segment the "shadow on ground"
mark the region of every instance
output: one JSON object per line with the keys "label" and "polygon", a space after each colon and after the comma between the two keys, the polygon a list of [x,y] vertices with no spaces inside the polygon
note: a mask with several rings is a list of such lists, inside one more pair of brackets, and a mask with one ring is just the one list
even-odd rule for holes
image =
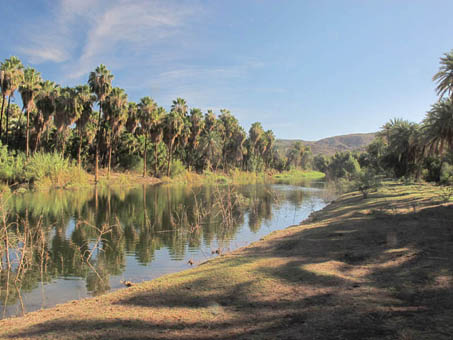
{"label": "shadow on ground", "polygon": [[376,193],[365,208],[361,196],[353,195],[330,206],[310,223],[304,229],[298,228],[287,230],[285,235],[274,237],[242,250],[239,254],[223,257],[214,262],[203,265],[171,284],[149,284],[143,289],[137,289],[98,308],[110,308],[107,317],[100,312],[73,313],[69,316],[39,323],[11,334],[7,338],[33,338],[178,339],[427,339],[453,339],[453,205],[436,204],[424,198],[398,195],[399,201],[391,201],[391,197]]}

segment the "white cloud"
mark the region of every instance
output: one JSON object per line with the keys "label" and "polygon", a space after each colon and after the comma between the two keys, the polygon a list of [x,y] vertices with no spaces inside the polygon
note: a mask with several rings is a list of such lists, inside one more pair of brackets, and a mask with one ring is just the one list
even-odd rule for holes
{"label": "white cloud", "polygon": [[195,1],[188,6],[179,1],[177,5],[170,1],[123,0],[114,2],[100,15],[88,32],[85,44],[77,66],[71,77],[76,78],[86,73],[98,64],[100,57],[104,59],[112,56],[121,48],[121,53],[128,49],[131,55],[142,53],[158,42],[183,32],[182,27],[199,11]]}
{"label": "white cloud", "polygon": [[57,6],[53,8],[51,16],[29,24],[23,31],[28,40],[20,50],[27,55],[32,63],[40,63],[48,61],[62,63],[71,78],[77,78],[87,73],[100,63],[118,63],[118,56],[128,51],[131,56],[143,53],[156,43],[185,33],[184,26],[193,18],[200,14],[202,10],[197,1],[149,0],[60,0]]}
{"label": "white cloud", "polygon": [[38,64],[46,61],[50,61],[59,63],[64,61],[69,58],[67,51],[61,47],[48,45],[42,44],[44,45],[37,45],[33,48],[22,48],[21,51],[29,56],[30,63]]}

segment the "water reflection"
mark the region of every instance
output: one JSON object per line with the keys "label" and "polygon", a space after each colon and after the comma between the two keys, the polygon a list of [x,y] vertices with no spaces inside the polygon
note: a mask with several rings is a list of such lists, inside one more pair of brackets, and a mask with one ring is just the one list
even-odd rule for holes
{"label": "water reflection", "polygon": [[1,261],[0,266],[0,295],[3,317],[18,314],[89,295],[97,295],[120,287],[121,278],[140,280],[149,279],[166,273],[186,268],[188,258],[196,262],[215,255],[214,249],[225,251],[244,245],[272,231],[300,221],[312,211],[323,207],[322,190],[281,185],[275,186],[260,184],[239,187],[217,186],[190,187],[186,186],[165,186],[137,187],[132,189],[99,187],[92,190],[56,191],[29,193],[2,198],[0,214]]}

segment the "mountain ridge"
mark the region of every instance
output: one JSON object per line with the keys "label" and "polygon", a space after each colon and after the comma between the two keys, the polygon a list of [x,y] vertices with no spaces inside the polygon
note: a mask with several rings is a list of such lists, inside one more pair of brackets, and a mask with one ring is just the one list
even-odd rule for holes
{"label": "mountain ridge", "polygon": [[321,154],[330,156],[337,152],[350,151],[360,151],[365,150],[366,146],[370,144],[375,137],[376,133],[353,133],[355,134],[350,134],[328,137],[315,141],[307,141],[300,139],[277,139],[276,144],[278,151],[284,154],[297,142],[301,142],[303,145],[310,146],[313,154],[316,155]]}

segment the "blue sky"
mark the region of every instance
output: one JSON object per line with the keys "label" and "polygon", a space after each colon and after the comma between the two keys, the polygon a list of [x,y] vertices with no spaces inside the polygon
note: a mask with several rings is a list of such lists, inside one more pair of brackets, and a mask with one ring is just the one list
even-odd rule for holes
{"label": "blue sky", "polygon": [[167,109],[176,97],[184,97],[190,106],[206,110],[228,108],[247,130],[254,121],[260,121],[265,129],[272,129],[278,138],[298,138],[312,140],[340,134],[377,131],[389,118],[400,117],[419,123],[436,99],[432,77],[438,70],[440,57],[453,48],[453,1],[383,0],[338,1],[266,0],[18,0],[2,2],[0,60],[15,54],[27,65],[37,68],[45,78],[70,86],[86,82],[90,71],[102,62],[115,74],[114,85],[125,89],[133,102],[148,94]]}

